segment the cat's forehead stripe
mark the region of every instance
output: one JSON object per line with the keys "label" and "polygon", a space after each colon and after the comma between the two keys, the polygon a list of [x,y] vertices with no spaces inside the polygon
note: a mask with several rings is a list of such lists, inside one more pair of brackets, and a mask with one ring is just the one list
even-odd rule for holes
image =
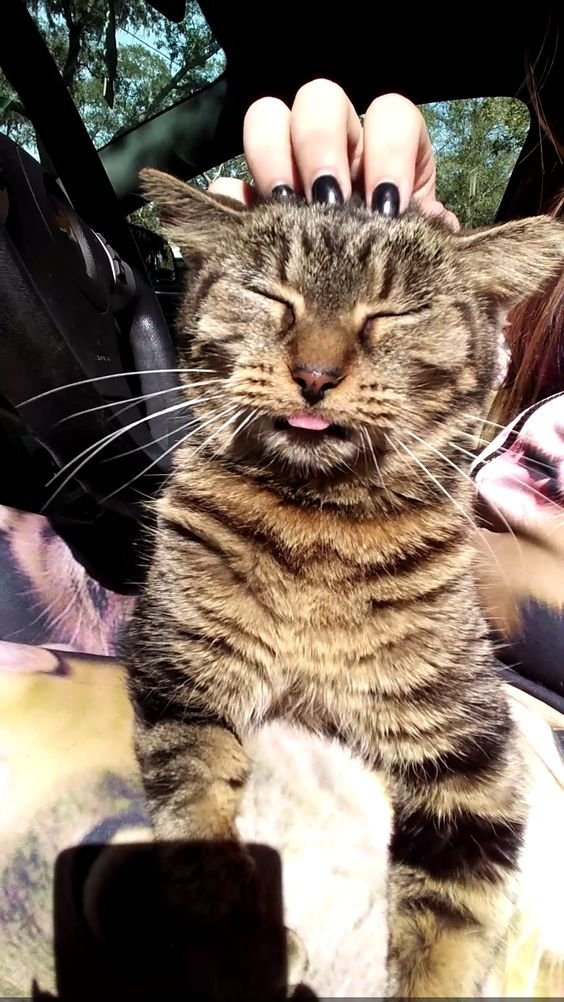
{"label": "cat's forehead stripe", "polygon": [[382,283],[378,295],[381,300],[387,300],[391,293],[394,282],[395,268],[395,264],[393,258],[390,254],[386,254],[383,261],[382,278]]}

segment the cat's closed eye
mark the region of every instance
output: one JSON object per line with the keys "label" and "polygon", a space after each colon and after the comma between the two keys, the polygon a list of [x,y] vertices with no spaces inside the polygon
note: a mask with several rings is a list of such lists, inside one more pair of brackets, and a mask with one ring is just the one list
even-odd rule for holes
{"label": "cat's closed eye", "polygon": [[283,309],[281,320],[281,328],[285,333],[295,326],[296,320],[296,313],[295,304],[273,290],[252,285],[246,287],[246,291],[265,300],[281,305]]}
{"label": "cat's closed eye", "polygon": [[410,307],[405,309],[387,310],[376,310],[366,317],[366,324],[379,319],[392,318],[398,318],[416,316],[431,310],[431,305],[427,303],[418,306]]}
{"label": "cat's closed eye", "polygon": [[395,310],[376,310],[366,317],[360,331],[360,335],[361,339],[369,337],[372,334],[377,333],[379,322],[387,320],[394,320],[401,323],[409,323],[410,320],[414,321],[420,318],[422,314],[430,312],[431,308],[430,304],[422,304],[422,305],[403,310],[399,309]]}
{"label": "cat's closed eye", "polygon": [[285,298],[273,290],[267,289],[253,285],[253,286],[246,286],[247,291],[270,301],[280,303],[293,313],[294,313],[294,305],[290,300]]}

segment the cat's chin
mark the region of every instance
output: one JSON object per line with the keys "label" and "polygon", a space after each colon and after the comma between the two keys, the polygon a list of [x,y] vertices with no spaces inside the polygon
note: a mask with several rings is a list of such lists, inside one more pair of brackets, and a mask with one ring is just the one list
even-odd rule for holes
{"label": "cat's chin", "polygon": [[332,424],[322,431],[292,426],[284,419],[276,419],[269,434],[263,438],[265,463],[270,464],[277,459],[286,469],[291,468],[297,473],[307,476],[328,475],[339,470],[343,472],[358,455],[358,446],[354,443],[351,431],[343,426]]}

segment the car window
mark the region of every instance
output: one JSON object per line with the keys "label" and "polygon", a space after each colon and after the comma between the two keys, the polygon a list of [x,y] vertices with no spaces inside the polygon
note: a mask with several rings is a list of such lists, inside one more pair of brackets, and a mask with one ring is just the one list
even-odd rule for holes
{"label": "car window", "polygon": [[[487,225],[493,222],[508,182],[529,130],[530,118],[527,106],[519,100],[505,97],[484,97],[460,100],[446,101],[420,106],[431,136],[437,164],[437,197],[457,215],[463,227],[473,227]],[[193,178],[193,182],[204,187],[222,173],[250,180],[243,156],[238,156]]]}
{"label": "car window", "polygon": [[[143,0],[131,0],[118,4],[100,0],[27,0],[27,6],[35,19],[60,69],[96,147],[100,148],[123,130],[141,122],[201,88],[222,74],[225,64],[225,57],[195,0],[187,0],[185,20],[180,24],[173,24]],[[0,126],[4,132],[34,155],[38,155],[35,132],[18,98],[0,72]]]}
{"label": "car window", "polygon": [[421,107],[429,129],[437,163],[437,190],[439,199],[458,216],[463,226],[476,227],[493,222],[504,192],[530,127],[530,116],[526,105],[519,100],[502,97],[485,97],[428,104]]}

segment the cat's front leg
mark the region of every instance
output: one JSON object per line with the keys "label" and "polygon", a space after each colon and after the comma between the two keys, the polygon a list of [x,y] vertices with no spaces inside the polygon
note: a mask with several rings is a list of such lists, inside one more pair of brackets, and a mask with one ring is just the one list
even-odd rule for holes
{"label": "cat's front leg", "polygon": [[526,816],[523,793],[527,779],[518,743],[518,735],[501,688],[485,673],[463,692],[447,686],[434,688],[433,718],[424,706],[406,700],[341,700],[330,733],[336,733],[385,779],[393,807],[394,819],[390,843],[389,880],[387,996],[397,998],[450,998],[479,996],[502,950],[513,911],[518,878],[520,850]]}
{"label": "cat's front leg", "polygon": [[186,719],[157,722],[144,719],[141,706],[135,725],[135,745],[148,807],[157,841],[163,843],[162,857],[166,862],[167,902],[199,922],[252,912],[255,906],[256,892],[253,862],[238,839],[235,822],[241,796],[248,774],[248,761],[239,738],[219,722],[191,720],[189,708],[185,712]]}
{"label": "cat's front leg", "polygon": [[[211,692],[202,705],[203,689],[185,686],[183,699],[153,690],[138,671],[129,681],[136,712],[135,745],[148,807],[158,845],[160,899],[164,919],[160,933],[165,949],[167,969],[176,986],[188,986],[191,997],[268,999],[287,998],[288,986],[300,981],[306,964],[305,951],[299,938],[284,927],[280,860],[277,853],[263,846],[247,847],[240,840],[235,822],[250,767],[233,719],[229,725],[217,712],[215,720]],[[247,684],[245,698],[253,698],[252,686]]]}
{"label": "cat's front leg", "polygon": [[391,784],[395,817],[390,852],[388,991],[392,997],[479,997],[504,943],[514,906],[525,812],[520,793],[524,779],[515,737],[505,735],[497,742],[477,725],[474,740],[454,742],[449,758],[406,763],[400,771],[394,770]]}

